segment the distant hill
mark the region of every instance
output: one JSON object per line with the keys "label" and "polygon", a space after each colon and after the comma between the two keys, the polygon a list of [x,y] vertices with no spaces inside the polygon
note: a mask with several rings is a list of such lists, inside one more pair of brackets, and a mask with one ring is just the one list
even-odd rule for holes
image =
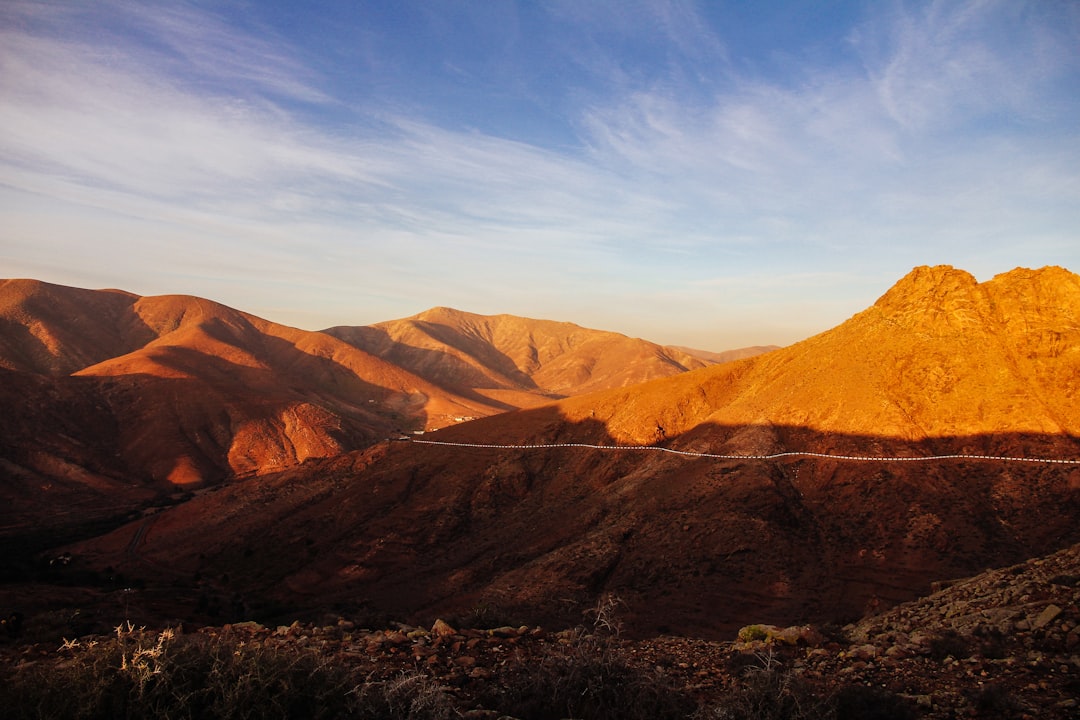
{"label": "distant hill", "polygon": [[[723,361],[701,352],[666,346],[610,332],[587,329],[571,323],[532,319],[506,315],[485,316],[447,308],[434,308],[415,316],[363,327],[333,327],[324,332],[404,368],[451,392],[495,400],[513,408],[532,407],[547,401],[605,389],[630,386],[656,378],[667,377]],[[749,351],[732,351],[741,355]]]}
{"label": "distant hill", "polygon": [[622,597],[633,631],[722,636],[745,622],[847,622],[866,612],[927,593],[929,583],[1051,552],[1080,540],[1080,465],[961,459],[909,462],[865,460],[697,458],[650,451],[606,451],[565,445],[654,445],[673,450],[742,456],[797,450],[865,457],[971,454],[1080,459],[1080,277],[1060,268],[1018,269],[980,284],[967,272],[941,266],[916,268],[869,308],[821,335],[759,356],[449,427],[421,438],[449,446],[396,442],[310,463],[211,493],[74,549],[88,566],[116,566],[151,577],[162,563],[180,574],[230,578],[228,589],[255,611],[269,601],[298,610],[336,605],[357,611],[423,617],[487,606],[554,623],[572,623],[605,592]]}
{"label": "distant hill", "polygon": [[674,349],[705,361],[712,365],[745,359],[776,350],[781,346],[767,345],[765,346],[752,346],[719,352],[714,352],[679,346],[670,346]]}
{"label": "distant hill", "polygon": [[559,323],[499,316],[488,318],[443,309],[369,328],[338,328],[334,334],[304,331],[283,326],[202,298],[180,295],[144,297],[118,290],[87,290],[22,279],[0,280],[0,399],[8,409],[0,419],[0,500],[7,500],[12,528],[42,522],[69,523],[67,506],[79,521],[123,514],[160,496],[238,477],[277,471],[311,459],[363,448],[384,438],[539,404],[593,387],[612,387],[703,366],[704,362],[644,341]]}
{"label": "distant hill", "polygon": [[140,319],[133,308],[140,298],[132,294],[115,290],[85,290],[24,279],[0,280],[0,367],[49,376],[68,375],[96,363],[136,350],[152,340],[156,335]]}

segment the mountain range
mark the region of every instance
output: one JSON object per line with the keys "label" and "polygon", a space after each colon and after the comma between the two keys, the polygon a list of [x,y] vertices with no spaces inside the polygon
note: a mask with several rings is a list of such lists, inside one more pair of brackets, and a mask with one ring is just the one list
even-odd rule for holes
{"label": "mountain range", "polygon": [[[9,538],[49,529],[82,570],[140,579],[140,604],[161,616],[302,614],[328,610],[419,617],[489,608],[543,622],[570,623],[605,593],[623,597],[634,632],[721,636],[744,623],[840,622],[926,593],[931,583],[1055,551],[1080,540],[1080,463],[1080,446],[1080,277],[1062,268],[1017,269],[981,283],[961,269],[917,267],[871,306],[835,328],[788,347],[718,365],[702,354],[557,323],[435,309],[405,320],[305,334],[194,297],[141,298],[116,291],[81,291],[22,280],[0,284],[0,389],[6,407],[1,450]],[[769,456],[795,450],[843,457]]]}
{"label": "mountain range", "polygon": [[182,295],[143,297],[117,290],[84,290],[29,280],[0,280],[0,398],[9,410],[0,421],[0,452],[7,480],[0,492],[10,511],[5,528],[69,522],[56,507],[75,507],[83,520],[107,519],[173,492],[282,469],[315,458],[363,448],[385,437],[507,411],[580,392],[674,374],[715,362],[641,340],[573,325],[506,316],[486,317],[442,308],[373,327],[341,327],[318,333],[283,326],[204,299]]}

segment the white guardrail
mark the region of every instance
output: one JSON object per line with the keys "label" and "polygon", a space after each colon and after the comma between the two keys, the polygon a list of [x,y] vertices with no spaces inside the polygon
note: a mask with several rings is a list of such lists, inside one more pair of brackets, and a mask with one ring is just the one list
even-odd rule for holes
{"label": "white guardrail", "polygon": [[400,439],[419,444],[469,448],[481,448],[511,450],[524,450],[558,448],[583,448],[604,451],[647,451],[668,453],[683,456],[727,460],[770,460],[801,457],[843,461],[902,462],[931,462],[951,459],[981,461],[1019,462],[1049,464],[1080,465],[1080,459],[1066,459],[1035,457],[1000,456],[977,454],[950,454],[919,456],[869,456],[833,454],[804,451],[791,451],[755,455],[723,454],[681,450],[652,445],[599,445],[583,443],[511,444],[466,443],[430,440],[404,437]]}

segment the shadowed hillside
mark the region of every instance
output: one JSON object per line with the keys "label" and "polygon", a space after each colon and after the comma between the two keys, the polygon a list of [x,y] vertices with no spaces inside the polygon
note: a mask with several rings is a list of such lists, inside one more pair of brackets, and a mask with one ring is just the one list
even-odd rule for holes
{"label": "shadowed hillside", "polygon": [[0,460],[5,481],[0,489],[7,506],[4,528],[63,523],[69,515],[83,513],[86,519],[122,515],[151,498],[240,475],[270,472],[316,457],[332,456],[426,423],[431,415],[484,415],[500,411],[500,406],[455,396],[404,370],[327,335],[287,328],[209,301],[187,296],[138,297],[129,293],[68,288],[30,280],[0,282],[0,395],[7,410],[0,418]]}
{"label": "shadowed hillside", "polygon": [[[1080,466],[953,460],[923,464],[790,459],[779,462],[695,459],[645,451],[604,452],[584,448],[510,449],[443,447],[401,441],[223,488],[73,550],[81,562],[97,568],[111,565],[168,587],[199,576],[203,591],[229,590],[257,613],[269,606],[310,612],[331,605],[374,616],[391,613],[416,619],[492,606],[548,623],[571,623],[605,591],[627,599],[635,633],[722,634],[749,622],[839,622],[927,592],[931,582],[1022,559],[1078,541]],[[881,437],[824,435],[803,428],[773,426],[767,430],[788,447],[877,447],[881,452],[923,455],[972,448],[1040,451],[1080,458],[1080,442],[1053,436],[964,436],[917,443]],[[598,423],[568,423],[551,408],[516,413],[554,442],[613,443]],[[761,427],[698,426],[694,438],[673,438],[671,448],[699,447],[707,437],[713,452],[734,451]],[[493,419],[436,433],[442,442],[476,441],[470,430]]]}
{"label": "shadowed hillside", "polygon": [[[646,342],[568,324],[474,316],[447,310],[433,310],[411,324],[445,340],[420,348],[378,349],[387,359],[328,335],[282,326],[205,299],[179,295],[144,297],[116,290],[84,290],[29,280],[0,280],[0,398],[9,410],[0,417],[0,497],[8,508],[0,533],[8,536],[29,529],[87,528],[122,518],[148,503],[174,502],[183,492],[237,477],[273,472],[316,458],[334,456],[410,430],[436,427],[528,405],[594,385],[617,386],[654,375],[680,372],[703,363]],[[355,327],[341,333],[352,336],[367,330]],[[415,365],[421,375],[397,365]]]}
{"label": "shadowed hillside", "polygon": [[[431,613],[487,605],[507,607],[566,622],[609,590],[629,599],[639,632],[718,633],[748,621],[845,620],[925,592],[931,582],[1052,551],[1080,539],[1080,465],[953,459],[929,463],[784,459],[780,461],[695,459],[647,451],[610,452],[583,448],[472,448],[400,442],[317,462],[211,494],[75,550],[91,567],[117,563],[163,581],[152,568],[169,564],[172,582],[187,577],[212,578],[203,590],[228,590],[253,603],[267,599],[299,609],[332,602],[373,612]],[[640,444],[716,454],[758,455],[790,450],[882,457],[962,454],[1080,459],[1080,412],[1073,402],[1080,377],[1080,281],[1060,268],[1014,271],[980,284],[962,270],[917,268],[872,306],[831,331],[766,355],[448,428],[422,438],[462,444]]]}

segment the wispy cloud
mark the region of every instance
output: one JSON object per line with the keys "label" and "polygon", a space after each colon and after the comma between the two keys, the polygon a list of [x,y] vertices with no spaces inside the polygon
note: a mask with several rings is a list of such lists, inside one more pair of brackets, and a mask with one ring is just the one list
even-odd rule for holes
{"label": "wispy cloud", "polygon": [[[748,222],[760,237],[776,237],[774,219],[795,220],[791,233],[807,238],[835,233],[846,221],[856,221],[849,234],[911,229],[924,217],[923,231],[935,235],[962,227],[978,237],[1010,211],[1015,217],[1010,230],[1022,234],[1047,208],[1032,206],[1029,181],[1060,199],[1075,187],[1080,134],[1063,124],[1072,114],[1057,96],[1064,91],[1072,108],[1077,106],[1076,87],[1060,83],[1078,78],[1077,55],[1062,52],[1066,37],[1076,40],[1075,30],[1054,31],[1039,17],[1014,18],[1013,4],[937,3],[918,16],[890,16],[882,28],[870,28],[886,38],[875,45],[864,30],[854,33],[867,66],[821,68],[795,87],[758,78],[731,85],[703,104],[687,105],[671,91],[641,92],[617,104],[591,108],[586,123],[598,162],[625,166],[626,172],[676,179],[667,186],[669,195],[697,199],[687,202],[700,210],[707,201],[716,212],[701,216],[712,221]],[[993,42],[995,34],[1007,33],[1009,42]],[[1066,205],[1055,205],[1056,212],[1071,215]],[[907,241],[925,249],[918,235]],[[908,223],[895,216],[896,211],[908,213]],[[899,197],[908,198],[907,208],[896,204]]]}
{"label": "wispy cloud", "polygon": [[173,78],[191,78],[216,81],[227,91],[236,92],[237,88],[249,87],[260,93],[279,98],[321,104],[334,102],[332,98],[318,87],[319,79],[316,73],[292,53],[281,50],[289,45],[283,38],[258,36],[239,32],[218,15],[197,11],[183,4],[134,4],[113,1],[117,9],[129,12],[132,23],[162,45],[158,61]]}
{"label": "wispy cloud", "polygon": [[[106,53],[96,44],[8,30],[0,44],[0,159],[5,186],[94,212],[93,222],[78,229],[52,220],[41,226],[67,229],[42,248],[55,257],[94,256],[71,246],[98,243],[97,257],[147,275],[176,274],[189,281],[201,271],[210,280],[234,268],[238,282],[253,285],[284,274],[379,296],[435,297],[437,284],[455,297],[427,302],[470,302],[469,294],[506,293],[528,286],[543,287],[542,292],[566,292],[569,280],[601,268],[619,252],[612,239],[633,236],[655,210],[655,202],[598,167],[548,150],[481,134],[451,131],[375,109],[358,134],[317,126],[268,97],[236,97],[222,90],[195,92],[190,81],[153,69],[157,51],[128,47],[121,53]],[[143,25],[163,46],[178,46],[201,19],[173,17]],[[264,57],[258,44],[248,58],[231,49],[228,62],[243,70]],[[115,233],[118,217],[130,218],[145,232]],[[295,63],[277,62],[278,84],[298,86],[284,71]],[[41,238],[24,213],[21,229]],[[140,257],[149,264],[140,271],[129,265]],[[241,36],[233,48],[251,47]],[[231,45],[220,36],[212,45]]]}
{"label": "wispy cloud", "polygon": [[[1073,9],[1048,18],[1041,5],[971,1],[894,7],[853,27],[847,64],[806,65],[797,77],[737,74],[722,35],[690,2],[641,3],[607,29],[629,42],[652,43],[659,71],[644,75],[597,37],[610,18],[600,5],[551,5],[568,34],[553,46],[582,38],[576,61],[588,71],[561,118],[579,142],[550,147],[436,122],[437,107],[418,114],[341,92],[287,41],[250,18],[242,25],[194,5],[10,3],[0,16],[0,208],[7,226],[0,256],[10,267],[59,267],[67,259],[116,265],[115,285],[127,275],[187,282],[184,288],[252,309],[281,306],[281,287],[302,288],[292,304],[308,326],[375,321],[440,304],[565,318],[664,340],[699,331],[705,316],[716,330],[752,323],[790,340],[844,319],[915,263],[951,261],[979,274],[1043,260],[1080,264],[1080,133],[1071,121],[1078,106],[1080,18]],[[857,289],[847,309],[838,297],[839,277]],[[822,299],[814,309],[804,299],[811,291]]]}
{"label": "wispy cloud", "polygon": [[[1056,84],[1069,75],[1076,79],[1075,39],[1080,15],[1075,5],[1003,2],[996,0],[978,0],[959,3],[934,2],[914,10],[898,4],[892,14],[867,23],[852,34],[853,42],[865,55],[869,75],[883,108],[902,129],[916,133],[930,133],[954,130],[970,121],[986,117],[1031,122],[1050,120],[1063,109],[1054,92]],[[1042,11],[1052,7],[1056,12],[1051,18]],[[1075,105],[1075,96],[1066,101]]]}

